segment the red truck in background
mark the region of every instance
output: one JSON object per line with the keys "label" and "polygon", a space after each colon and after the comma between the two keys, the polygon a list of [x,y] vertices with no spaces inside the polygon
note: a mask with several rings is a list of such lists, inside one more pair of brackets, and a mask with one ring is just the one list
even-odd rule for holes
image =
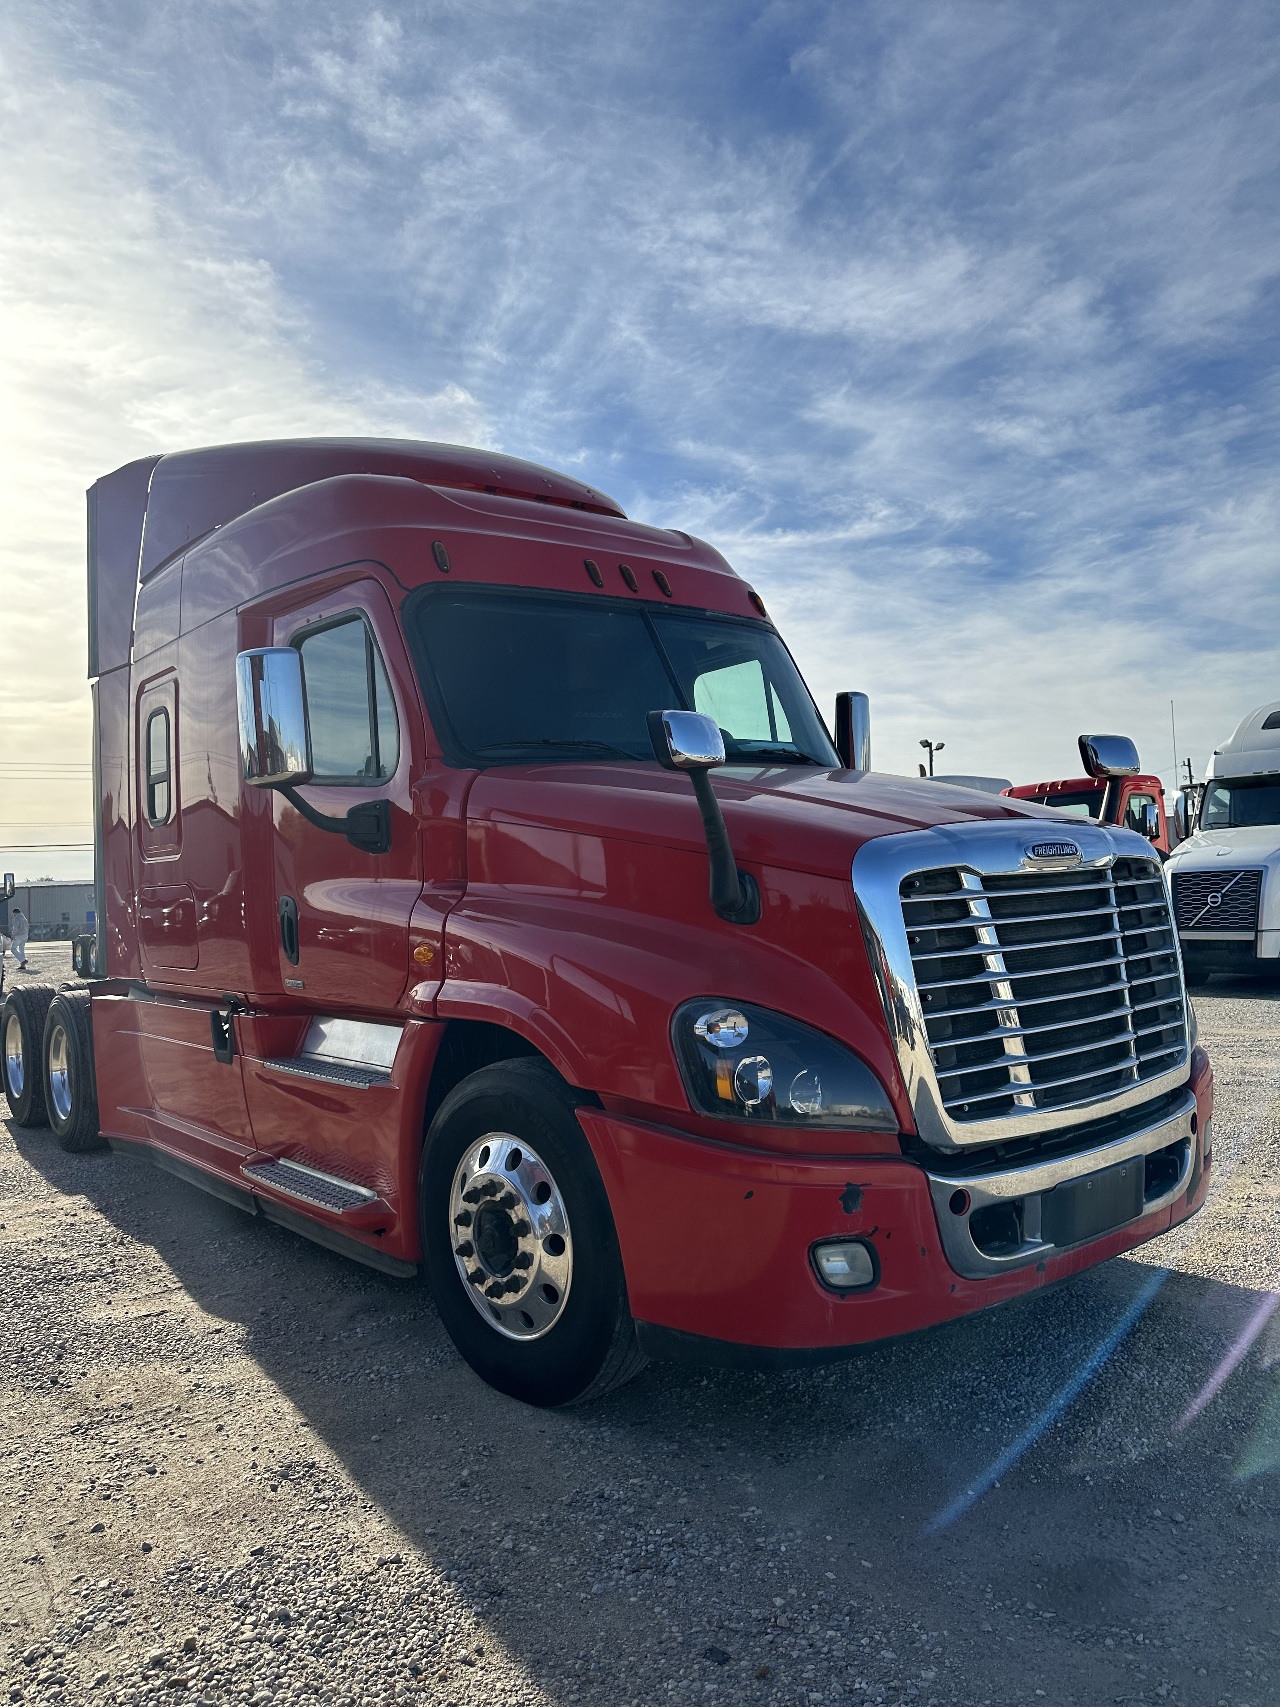
{"label": "red truck in background", "polygon": [[1084,777],[1014,786],[1001,791],[1008,797],[1033,801],[1068,814],[1130,829],[1151,843],[1165,859],[1172,849],[1165,808],[1163,785],[1155,774],[1141,773],[1136,745],[1126,736],[1082,736],[1078,738],[1082,761],[1087,773]]}
{"label": "red truck in background", "polygon": [[11,988],[0,1012],[4,1085],[18,1124],[48,1123],[68,1150],[103,1142],[396,1277],[425,1270],[446,1329],[481,1376],[521,1400],[556,1405],[601,1393],[656,1357],[768,1365],[824,1357],[1001,1302],[1140,1244],[1200,1207],[1211,1159],[1212,1071],[1196,1041],[1163,879],[1149,842],[1120,827],[1070,823],[1034,804],[871,773],[862,696],[840,695],[834,743],[760,598],[711,547],[681,532],[638,525],[589,485],[505,456],[413,442],[315,440],[228,446],[137,461],[99,480],[89,494],[90,675],[93,682],[98,937],[76,945],[85,985]]}

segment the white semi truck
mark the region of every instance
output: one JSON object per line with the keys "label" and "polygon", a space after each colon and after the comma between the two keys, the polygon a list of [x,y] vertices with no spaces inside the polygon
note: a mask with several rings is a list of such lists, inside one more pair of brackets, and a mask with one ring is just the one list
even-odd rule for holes
{"label": "white semi truck", "polygon": [[1204,783],[1179,797],[1174,817],[1179,833],[1187,835],[1167,862],[1187,985],[1202,986],[1214,973],[1280,972],[1280,700],[1253,710],[1210,758]]}

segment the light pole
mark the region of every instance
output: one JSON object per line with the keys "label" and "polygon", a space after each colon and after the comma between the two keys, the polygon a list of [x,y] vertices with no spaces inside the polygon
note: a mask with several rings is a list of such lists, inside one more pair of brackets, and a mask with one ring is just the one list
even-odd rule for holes
{"label": "light pole", "polygon": [[934,754],[945,749],[945,742],[936,742],[924,738],[920,742],[921,747],[927,749],[928,755],[928,777],[934,777]]}

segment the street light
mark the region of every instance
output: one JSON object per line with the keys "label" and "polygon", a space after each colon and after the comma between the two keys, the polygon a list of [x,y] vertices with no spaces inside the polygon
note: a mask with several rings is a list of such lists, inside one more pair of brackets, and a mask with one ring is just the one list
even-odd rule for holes
{"label": "street light", "polygon": [[[919,744],[928,751],[928,777],[934,777],[934,754],[945,749],[945,742],[937,742],[927,739],[922,739]],[[922,768],[922,775],[925,774]]]}

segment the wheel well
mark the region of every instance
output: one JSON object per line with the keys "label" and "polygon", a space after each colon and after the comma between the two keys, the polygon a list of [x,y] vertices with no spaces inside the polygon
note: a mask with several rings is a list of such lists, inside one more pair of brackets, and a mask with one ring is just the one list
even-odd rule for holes
{"label": "wheel well", "polygon": [[426,1101],[423,1130],[427,1131],[440,1105],[455,1085],[475,1071],[504,1060],[529,1057],[545,1059],[539,1050],[508,1027],[480,1021],[454,1020],[449,1023],[436,1055]]}

